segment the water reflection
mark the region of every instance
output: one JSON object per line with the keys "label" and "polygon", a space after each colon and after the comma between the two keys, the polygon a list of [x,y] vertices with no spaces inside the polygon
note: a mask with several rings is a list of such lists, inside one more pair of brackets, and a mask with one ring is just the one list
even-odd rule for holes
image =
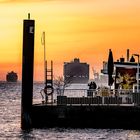
{"label": "water reflection", "polygon": [[[22,131],[20,127],[20,121],[21,107],[20,109],[21,103],[21,85],[20,83],[16,84],[1,84],[0,82],[0,139],[19,140],[19,139],[26,140],[30,140],[34,139],[41,140],[39,139],[48,140],[95,140],[99,140],[103,139],[108,140],[139,140],[140,138],[140,131],[132,130],[112,129],[76,129],[66,128],[68,129],[62,128],[55,128],[33,129],[29,131]],[[43,84],[34,84],[34,99],[41,101],[41,98],[39,93],[41,88],[43,87]]]}

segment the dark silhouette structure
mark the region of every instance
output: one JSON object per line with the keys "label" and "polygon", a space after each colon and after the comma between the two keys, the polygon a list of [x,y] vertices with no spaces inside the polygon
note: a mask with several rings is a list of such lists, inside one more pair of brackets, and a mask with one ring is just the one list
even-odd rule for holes
{"label": "dark silhouette structure", "polygon": [[130,60],[130,62],[135,62],[135,58],[132,56]]}
{"label": "dark silhouette structure", "polygon": [[21,109],[21,128],[23,129],[27,129],[31,127],[31,113],[32,105],[33,87],[33,72],[34,54],[34,30],[35,22],[34,20],[30,20],[30,14],[28,17],[28,20],[24,20],[23,24],[23,51],[22,68],[22,92]]}
{"label": "dark silhouette structure", "polygon": [[111,49],[109,51],[108,64],[108,85],[111,86],[112,86],[112,85],[114,81],[112,76],[114,69],[113,55]]}
{"label": "dark silhouette structure", "polygon": [[[133,93],[133,103],[137,105],[134,106],[131,104],[128,106],[121,105],[122,101],[122,98],[113,97],[109,97],[103,98],[98,96],[89,98],[90,97],[80,97],[72,98],[65,96],[57,96],[57,104],[32,104],[33,90],[33,73],[34,51],[34,28],[35,20],[30,20],[29,16],[28,20],[24,20],[23,37],[23,50],[22,73],[22,89],[21,112],[21,127],[24,131],[34,127],[38,128],[45,127],[79,127],[83,128],[87,127],[98,128],[117,128],[136,129],[140,129],[139,121],[140,115],[140,93]],[[77,76],[79,76],[78,79],[79,81],[79,77],[87,80],[89,76],[88,74],[89,70],[89,65],[85,63],[80,66],[79,58],[74,60],[76,61],[69,65],[66,69],[68,73],[65,73],[66,78],[70,76],[74,77],[77,81]],[[93,85],[91,83],[90,88],[93,88]],[[68,68],[72,67],[69,72]],[[117,104],[115,105],[109,105],[111,104]],[[79,73],[82,75],[77,75]]]}
{"label": "dark silhouette structure", "polygon": [[70,79],[71,79],[71,83],[88,83],[89,77],[89,64],[85,63],[81,63],[79,59],[80,58],[75,58],[74,61],[70,62],[64,62],[64,78],[65,80]]}
{"label": "dark silhouette structure", "polygon": [[6,75],[6,81],[9,82],[17,82],[18,78],[17,72],[16,74],[14,71],[12,71],[10,72]]}
{"label": "dark silhouette structure", "polygon": [[111,64],[107,62],[104,61],[103,64],[103,69],[101,71],[105,76],[107,73],[109,78],[110,77],[110,78],[108,82],[111,84],[114,80],[114,85],[116,90],[120,89],[127,90],[131,90],[135,91],[136,86],[137,82],[137,73],[138,63],[135,62],[135,59],[133,55],[130,58],[129,49],[127,49],[127,52],[126,59],[127,57],[126,61],[124,57],[119,58],[117,61],[113,62],[114,63],[114,67],[113,80],[111,74],[110,75],[108,74],[113,72],[111,72],[112,70],[112,66],[108,66]]}

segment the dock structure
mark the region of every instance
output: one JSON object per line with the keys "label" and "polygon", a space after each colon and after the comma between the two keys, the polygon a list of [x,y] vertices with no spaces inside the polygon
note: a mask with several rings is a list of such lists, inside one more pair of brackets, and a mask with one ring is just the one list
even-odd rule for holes
{"label": "dock structure", "polygon": [[[45,102],[38,104],[33,104],[33,74],[34,52],[34,35],[35,21],[30,19],[30,14],[28,20],[24,20],[23,33],[23,50],[22,73],[22,82],[21,117],[21,129],[25,130],[30,129],[34,127],[36,128],[49,127],[76,127],[83,128],[87,127],[94,128],[115,128],[136,129],[140,129],[140,122],[139,124],[140,116],[140,93],[134,93],[127,99],[125,98],[127,102],[125,103],[122,97],[117,96],[111,97],[112,96],[104,97],[95,95],[91,93],[92,91],[87,90],[89,96],[81,97],[73,97],[61,96],[57,96],[57,101],[49,103],[50,102]],[[105,94],[106,96],[106,91]]]}
{"label": "dock structure", "polygon": [[[139,121],[140,115],[140,97],[139,93],[132,93],[132,92],[127,95],[111,96],[91,96],[75,97],[61,96],[57,96],[57,98],[56,102],[51,103],[38,104],[34,104],[33,103],[31,115],[32,113],[32,127],[37,128],[61,127],[84,128],[104,128],[135,129],[140,129]],[[73,94],[76,91],[72,90]],[[67,93],[69,91],[65,91],[67,95]]]}
{"label": "dock structure", "polygon": [[140,101],[140,97],[139,93],[135,93],[128,96],[130,97],[111,97],[113,96],[103,97],[98,96],[92,97],[73,97],[61,96],[57,96],[57,102],[52,104],[34,104],[32,107],[32,126],[36,128],[40,128],[45,127],[45,128],[54,127],[59,127],[90,128],[104,128],[135,129],[140,129],[139,121],[140,115],[140,107],[139,105]]}
{"label": "dock structure", "polygon": [[52,105],[54,106],[44,105],[39,104],[37,105],[33,105],[32,110],[32,127],[37,128],[61,127],[63,127],[70,128],[68,127],[77,128],[113,128],[118,129],[116,128],[123,129],[140,129],[139,121],[140,115],[140,107],[138,106],[116,106],[90,105],[66,105],[68,106],[62,105]]}

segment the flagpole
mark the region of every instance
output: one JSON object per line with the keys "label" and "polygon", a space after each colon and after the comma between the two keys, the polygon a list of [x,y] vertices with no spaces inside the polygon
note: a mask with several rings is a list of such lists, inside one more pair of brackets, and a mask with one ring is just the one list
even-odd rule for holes
{"label": "flagpole", "polygon": [[45,36],[45,32],[43,32],[42,37],[42,44],[44,47],[44,83],[46,83],[46,62],[47,64],[46,59],[46,49]]}

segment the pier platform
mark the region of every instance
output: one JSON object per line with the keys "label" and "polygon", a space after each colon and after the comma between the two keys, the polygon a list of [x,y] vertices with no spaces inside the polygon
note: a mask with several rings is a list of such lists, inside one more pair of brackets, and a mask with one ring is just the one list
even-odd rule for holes
{"label": "pier platform", "polygon": [[47,104],[36,104],[32,106],[31,118],[32,116],[32,127],[36,128],[51,127],[62,127],[83,128],[107,128],[136,129],[140,129],[140,122],[139,124],[140,116],[140,106],[128,105],[103,105],[99,104],[89,105],[82,105],[78,104],[74,105],[67,105]]}

